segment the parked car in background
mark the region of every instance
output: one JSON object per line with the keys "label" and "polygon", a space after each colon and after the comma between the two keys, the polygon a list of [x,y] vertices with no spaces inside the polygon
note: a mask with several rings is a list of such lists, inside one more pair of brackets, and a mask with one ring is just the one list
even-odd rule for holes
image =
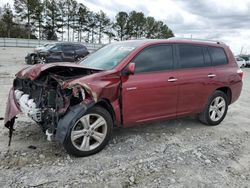
{"label": "parked car in background", "polygon": [[239,67],[242,68],[246,67],[246,62],[243,58],[239,57],[235,57],[236,59],[236,61]]}
{"label": "parked car in background", "polygon": [[[47,136],[48,140],[54,139],[62,143],[68,153],[78,156],[87,156],[98,152],[104,148],[111,136],[112,128],[117,127],[130,127],[144,123],[191,115],[198,115],[200,121],[207,125],[214,126],[220,124],[227,114],[228,106],[237,100],[241,94],[243,72],[238,66],[232,53],[228,46],[223,43],[217,42],[200,41],[181,39],[172,39],[170,40],[146,40],[124,41],[107,45],[86,57],[79,64],[65,63],[41,64],[32,66],[24,69],[17,73],[13,83],[13,87],[10,91],[6,109],[5,126],[12,130],[17,115],[22,112],[30,117],[41,126]],[[53,46],[53,50],[58,51],[57,46]]]}
{"label": "parked car in background", "polygon": [[245,60],[246,64],[246,66],[250,66],[250,55],[240,55],[238,56]]}
{"label": "parked car in background", "polygon": [[35,64],[40,63],[45,64],[43,63],[63,62],[76,62],[88,55],[89,53],[86,47],[83,45],[79,43],[61,42],[63,43],[59,43],[49,44],[40,49],[40,50],[33,53],[28,54],[25,58],[26,63],[29,64]]}

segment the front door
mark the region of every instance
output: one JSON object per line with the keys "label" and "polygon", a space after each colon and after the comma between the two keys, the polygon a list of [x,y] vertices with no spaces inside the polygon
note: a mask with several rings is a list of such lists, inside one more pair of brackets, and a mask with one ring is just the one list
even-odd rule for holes
{"label": "front door", "polygon": [[122,100],[123,122],[125,126],[129,126],[134,124],[152,120],[163,119],[169,117],[174,117],[176,114],[177,99],[178,93],[176,78],[178,76],[176,71],[172,70],[174,66],[173,49],[172,45],[157,45],[148,47],[137,54],[137,56],[131,61],[135,63],[135,75],[123,76],[122,79]]}

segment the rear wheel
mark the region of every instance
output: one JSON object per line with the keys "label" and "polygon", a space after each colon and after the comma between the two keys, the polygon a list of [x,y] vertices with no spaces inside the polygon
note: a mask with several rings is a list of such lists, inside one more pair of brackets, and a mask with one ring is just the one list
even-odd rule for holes
{"label": "rear wheel", "polygon": [[201,122],[212,126],[217,125],[221,123],[225,117],[227,113],[228,107],[228,98],[226,94],[224,92],[220,91],[215,91],[210,98],[203,112],[199,115],[199,119]]}
{"label": "rear wheel", "polygon": [[113,124],[112,118],[108,111],[101,107],[94,107],[88,111],[75,123],[71,127],[63,144],[68,153],[73,155],[82,157],[91,155],[96,153],[100,151],[105,147],[109,140],[111,135]]}

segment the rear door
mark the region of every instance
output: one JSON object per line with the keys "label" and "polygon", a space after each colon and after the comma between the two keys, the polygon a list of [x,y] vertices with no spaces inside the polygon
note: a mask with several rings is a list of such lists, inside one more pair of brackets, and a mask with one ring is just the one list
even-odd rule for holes
{"label": "rear door", "polygon": [[189,114],[201,112],[207,102],[209,95],[214,88],[214,84],[215,70],[211,65],[211,58],[208,52],[208,48],[205,46],[194,45],[184,44],[176,45],[177,49],[178,63],[178,79],[179,93],[177,109],[177,114],[178,116]]}
{"label": "rear door", "polygon": [[74,62],[76,58],[75,50],[73,45],[65,44],[62,46],[63,56],[63,61],[66,62]]}
{"label": "rear door", "polygon": [[175,82],[175,77],[177,77],[177,73],[174,70],[174,63],[175,61],[173,53],[173,45],[156,45],[147,48],[143,50],[131,61],[135,63],[135,75],[123,76],[122,79],[122,102],[123,118],[125,126],[131,125],[137,123],[158,119],[169,117],[173,117],[176,115],[177,95],[177,86]]}

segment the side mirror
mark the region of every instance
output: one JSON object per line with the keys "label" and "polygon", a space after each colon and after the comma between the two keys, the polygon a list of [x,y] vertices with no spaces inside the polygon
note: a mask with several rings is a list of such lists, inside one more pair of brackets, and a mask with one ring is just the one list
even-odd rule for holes
{"label": "side mirror", "polygon": [[131,64],[130,62],[127,68],[127,74],[130,75],[134,75],[135,71],[135,63],[131,62]]}

